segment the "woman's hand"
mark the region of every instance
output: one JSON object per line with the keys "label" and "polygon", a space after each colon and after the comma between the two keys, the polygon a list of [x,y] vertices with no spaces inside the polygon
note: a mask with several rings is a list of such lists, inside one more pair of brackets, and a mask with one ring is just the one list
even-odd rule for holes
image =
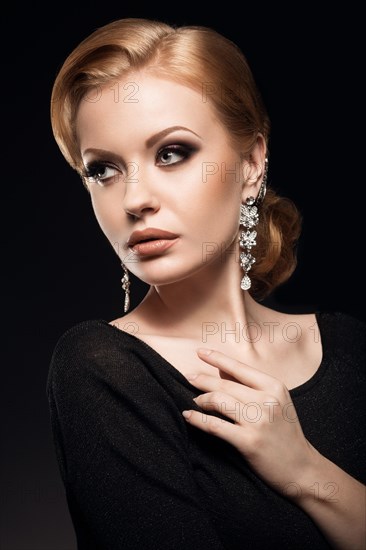
{"label": "woman's hand", "polygon": [[190,424],[225,440],[236,447],[245,458],[253,470],[268,484],[287,497],[296,499],[304,476],[311,469],[311,465],[319,459],[319,453],[305,438],[288,390],[284,384],[277,379],[245,364],[231,358],[220,352],[201,349],[197,353],[202,360],[220,369],[220,377],[201,374],[194,378],[187,376],[191,384],[205,392],[194,400],[204,410],[216,411],[236,422],[234,424],[212,415],[208,415],[196,410],[189,411],[189,417],[184,411],[184,416]]}
{"label": "woman's hand", "polygon": [[194,410],[182,412],[190,424],[225,440],[237,448],[257,474],[270,486],[293,501],[312,518],[329,541],[335,548],[344,550],[365,548],[366,535],[365,531],[366,497],[365,486],[317,451],[305,438],[288,390],[282,382],[241,362],[233,359],[220,352],[202,349],[197,352],[201,359],[219,369],[221,378],[200,373],[196,378],[187,377],[193,385],[205,392],[194,399],[202,410],[213,410],[231,419],[234,423]]}

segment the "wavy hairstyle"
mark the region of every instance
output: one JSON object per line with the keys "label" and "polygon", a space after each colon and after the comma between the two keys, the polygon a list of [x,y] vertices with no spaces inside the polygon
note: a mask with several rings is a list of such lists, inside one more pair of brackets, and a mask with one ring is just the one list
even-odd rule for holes
{"label": "wavy hairstyle", "polygon": [[[68,57],[59,71],[53,87],[51,102],[51,118],[53,133],[62,153],[70,165],[82,175],[83,167],[75,126],[76,116],[80,101],[85,97],[96,100],[103,87],[137,70],[143,69],[154,75],[174,81],[200,91],[203,101],[209,101],[221,122],[227,130],[234,146],[239,146],[244,154],[250,154],[260,132],[268,145],[270,122],[250,69],[242,52],[235,44],[212,29],[198,26],[173,27],[161,22],[145,19],[127,18],[115,21],[98,29],[80,43]],[[263,299],[276,287],[288,279],[296,267],[295,245],[300,235],[301,217],[293,202],[279,196],[270,188],[260,208],[260,220],[257,230],[256,262],[251,269],[252,284],[250,292],[256,299]]]}

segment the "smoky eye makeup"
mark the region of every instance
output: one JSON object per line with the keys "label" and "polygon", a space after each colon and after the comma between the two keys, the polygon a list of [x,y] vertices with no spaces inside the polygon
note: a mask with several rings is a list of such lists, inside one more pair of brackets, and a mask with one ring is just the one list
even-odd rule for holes
{"label": "smoky eye makeup", "polygon": [[174,142],[162,146],[157,150],[155,161],[158,166],[173,166],[181,163],[187,160],[198,150],[197,146],[190,144],[182,142]]}
{"label": "smoky eye makeup", "polygon": [[[85,163],[83,171],[81,175],[89,184],[96,183],[101,186],[105,186],[118,180],[126,171],[128,166],[121,167],[119,162],[116,164],[114,158],[110,160],[107,158],[103,160],[103,157],[95,159]],[[188,160],[198,151],[199,147],[196,145],[182,141],[170,142],[160,146],[157,150],[154,160],[156,166],[163,168],[173,167],[179,165]],[[109,156],[106,151],[107,157]]]}
{"label": "smoky eye makeup", "polygon": [[121,171],[114,165],[110,162],[98,160],[95,160],[85,164],[84,170],[82,175],[88,183],[96,183],[100,185],[105,185],[105,182],[117,179],[121,175]]}

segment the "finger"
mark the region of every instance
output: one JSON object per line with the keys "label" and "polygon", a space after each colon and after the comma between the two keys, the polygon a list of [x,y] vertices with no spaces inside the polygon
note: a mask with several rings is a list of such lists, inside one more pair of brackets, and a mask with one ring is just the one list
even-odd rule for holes
{"label": "finger", "polygon": [[199,389],[205,392],[213,392],[217,394],[217,398],[220,397],[219,393],[221,392],[221,400],[224,394],[225,394],[227,398],[235,399],[244,403],[248,401],[252,401],[258,399],[258,395],[257,390],[253,389],[238,381],[227,380],[202,373],[197,375],[191,374],[193,375],[187,374],[186,376],[190,383]]}
{"label": "finger", "polygon": [[183,411],[182,413],[188,423],[210,434],[217,436],[238,448],[240,450],[243,443],[243,428],[240,426],[211,415],[207,415],[199,411],[193,410],[189,410],[187,411]]}
{"label": "finger", "polygon": [[244,363],[230,357],[216,350],[208,350],[205,348],[199,348],[197,351],[198,356],[204,361],[209,364],[223,370],[227,373],[235,378],[242,383],[254,389],[270,391],[275,386],[282,385],[279,380]]}
{"label": "finger", "polygon": [[194,400],[198,406],[205,410],[211,410],[219,412],[220,414],[229,418],[235,422],[240,423],[243,417],[242,413],[244,409],[245,405],[238,399],[233,398],[233,396],[227,394],[219,391],[214,391],[197,396]]}

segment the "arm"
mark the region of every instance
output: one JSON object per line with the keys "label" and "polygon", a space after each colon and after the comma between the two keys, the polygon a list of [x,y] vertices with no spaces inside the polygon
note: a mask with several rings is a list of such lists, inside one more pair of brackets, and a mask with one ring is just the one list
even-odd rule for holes
{"label": "arm", "polygon": [[364,549],[366,545],[366,489],[364,485],[352,477],[332,462],[323,456],[315,453],[313,461],[299,479],[300,490],[293,500],[312,518],[336,549]]}
{"label": "arm", "polygon": [[[191,384],[205,392],[194,399],[201,408],[220,411],[235,422],[233,423],[193,410],[185,414],[187,421],[196,427],[220,437],[235,446],[246,459],[255,472],[270,486],[300,506],[313,520],[328,540],[335,548],[348,550],[365,548],[365,486],[360,483],[319,453],[305,438],[288,391],[281,382],[268,375],[215,351],[199,352],[201,359],[222,370],[226,379],[202,374],[190,380]],[[254,422],[248,419],[246,404],[254,404],[258,419]],[[336,502],[330,498],[332,489],[337,491]]]}
{"label": "arm", "polygon": [[158,383],[137,359],[126,355],[124,363],[109,360],[111,354],[94,346],[77,353],[71,353],[59,346],[53,357],[49,378],[48,389],[53,433],[61,472],[65,485],[69,508],[76,532],[79,549],[134,549],[138,547],[185,550],[191,548],[222,550],[222,545],[200,499],[187,452],[186,426],[179,410]]}

